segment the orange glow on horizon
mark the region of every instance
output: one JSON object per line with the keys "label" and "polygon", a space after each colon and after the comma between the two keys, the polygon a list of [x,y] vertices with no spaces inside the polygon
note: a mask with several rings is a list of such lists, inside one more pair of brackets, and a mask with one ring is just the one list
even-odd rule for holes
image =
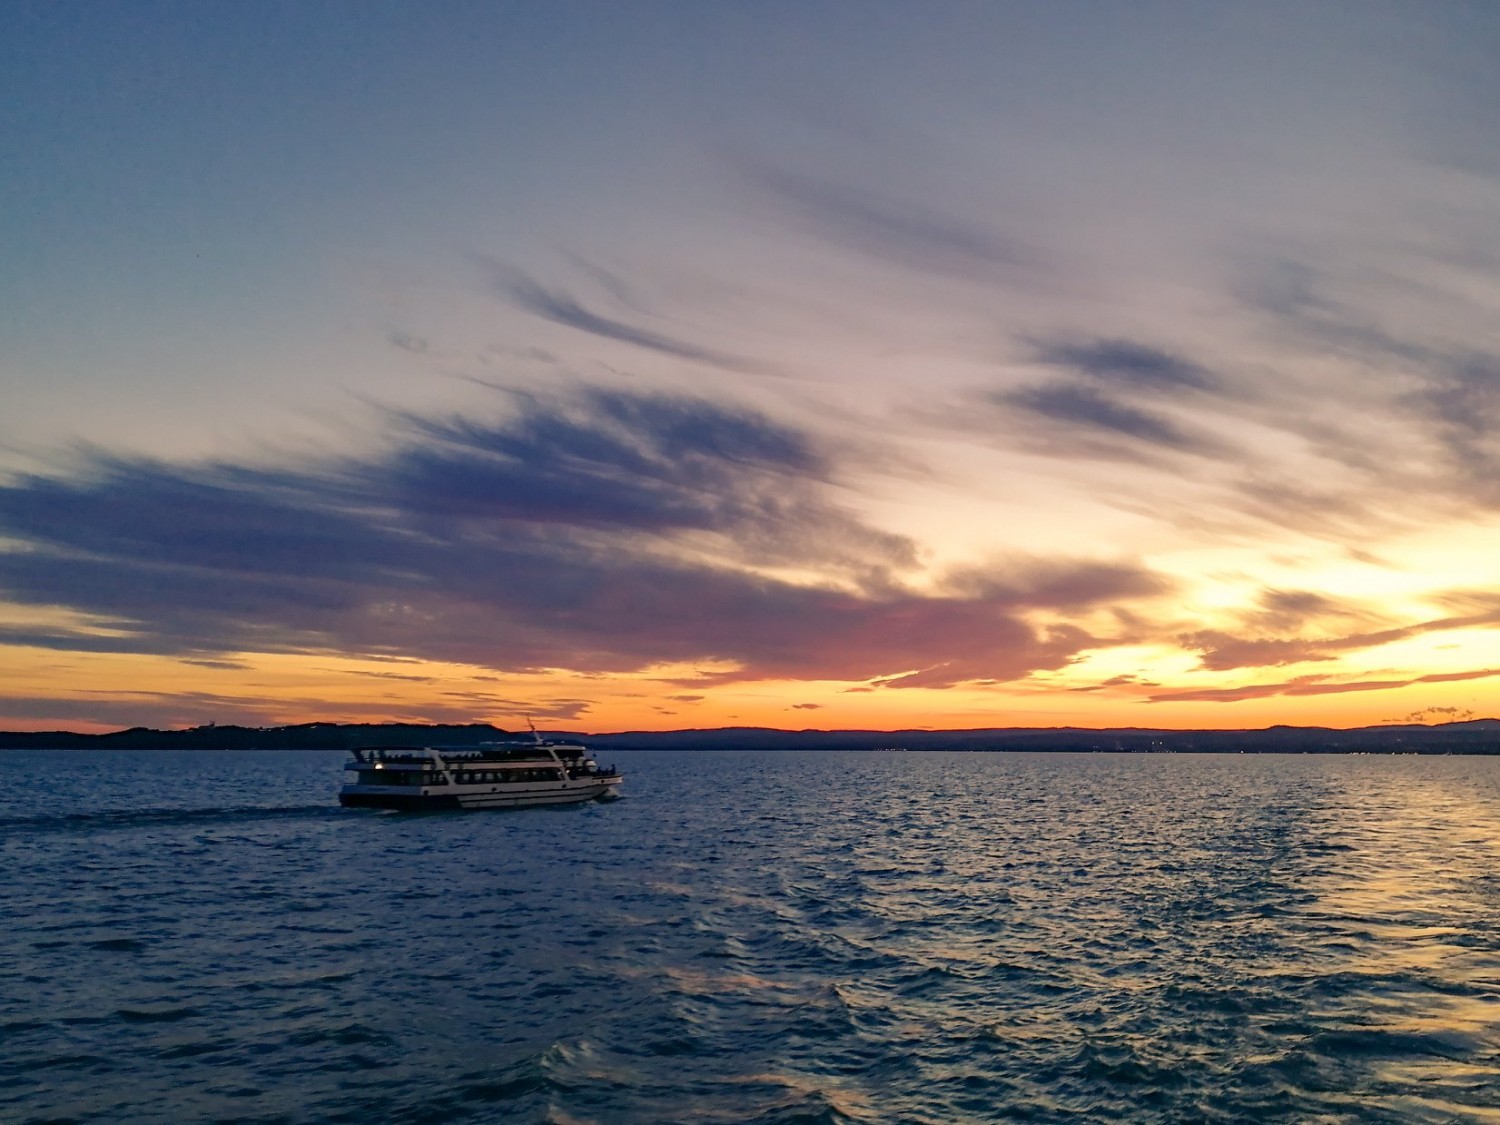
{"label": "orange glow on horizon", "polygon": [[[1337,690],[1344,683],[1398,684],[1412,674],[1374,670],[1360,677],[1333,671],[1176,677],[1173,688],[1147,677],[1101,676],[1122,665],[1118,658],[1008,684],[943,688],[902,688],[835,682],[682,683],[645,675],[498,674],[479,668],[414,661],[372,661],[313,655],[243,655],[194,663],[170,657],[0,649],[0,671],[10,688],[0,729],[102,733],[136,725],[172,729],[213,723],[264,726],[319,722],[489,723],[508,730],[524,730],[529,718],[545,729],[605,732],[750,726],[789,729],[959,729],[993,727],[1134,727],[1168,729],[1254,729],[1278,724],[1340,727],[1492,716],[1500,676],[1500,659],[1492,676],[1416,682],[1372,690]],[[1248,698],[1149,703],[1151,695],[1185,691],[1183,679],[1228,683],[1247,690]],[[1256,684],[1284,684],[1286,689],[1255,697]],[[1079,686],[1085,669],[1091,686]],[[104,717],[124,713],[128,722]]]}

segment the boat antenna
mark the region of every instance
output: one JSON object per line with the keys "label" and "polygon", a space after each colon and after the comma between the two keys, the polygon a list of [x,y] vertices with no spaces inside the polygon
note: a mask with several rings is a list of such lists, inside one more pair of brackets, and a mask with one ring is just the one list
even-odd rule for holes
{"label": "boat antenna", "polygon": [[533,737],[534,742],[541,744],[541,740],[532,716],[528,713],[527,720],[529,728]]}

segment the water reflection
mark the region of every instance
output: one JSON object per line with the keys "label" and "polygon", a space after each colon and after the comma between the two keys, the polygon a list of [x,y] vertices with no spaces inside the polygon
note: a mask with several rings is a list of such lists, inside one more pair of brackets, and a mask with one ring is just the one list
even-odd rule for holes
{"label": "water reflection", "polygon": [[[1330,844],[1330,861],[1307,880],[1311,899],[1299,908],[1294,930],[1302,935],[1301,955],[1286,971],[1301,974],[1316,998],[1309,1011],[1310,1039],[1323,1050],[1339,1049],[1368,1059],[1370,1080],[1366,1096],[1417,1119],[1494,1118],[1473,1096],[1494,1083],[1493,1044],[1500,993],[1500,955],[1492,938],[1500,921],[1500,884],[1495,875],[1500,857],[1500,813],[1489,771],[1469,764],[1416,762],[1397,772],[1382,768],[1383,762],[1362,760],[1341,788],[1341,802],[1327,810],[1323,827]],[[1475,1066],[1489,1051],[1490,1064]],[[1424,1089],[1413,1101],[1412,1086]]]}

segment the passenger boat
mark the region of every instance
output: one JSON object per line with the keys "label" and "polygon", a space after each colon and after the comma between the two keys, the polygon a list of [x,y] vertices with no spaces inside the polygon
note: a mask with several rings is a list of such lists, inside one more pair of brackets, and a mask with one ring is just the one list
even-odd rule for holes
{"label": "passenger boat", "polygon": [[339,801],[342,806],[408,810],[495,809],[573,803],[616,797],[623,778],[615,767],[600,768],[588,750],[579,743],[546,741],[534,736],[532,741],[496,742],[464,747],[374,746],[355,749],[345,768],[355,775],[340,788]]}

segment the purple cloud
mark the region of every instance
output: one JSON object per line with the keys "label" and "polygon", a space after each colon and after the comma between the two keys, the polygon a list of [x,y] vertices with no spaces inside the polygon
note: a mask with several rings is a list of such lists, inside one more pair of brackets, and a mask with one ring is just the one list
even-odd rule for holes
{"label": "purple cloud", "polygon": [[[569,402],[528,403],[504,421],[404,419],[396,441],[371,457],[268,468],[218,463],[187,465],[95,455],[72,474],[22,476],[0,487],[0,534],[25,546],[0,555],[0,592],[15,603],[68,607],[111,625],[110,630],[6,629],[8,642],[87,651],[152,652],[211,659],[233,652],[318,652],[450,660],[506,671],[566,668],[588,672],[636,670],[663,663],[713,666],[712,680],[804,677],[908,686],[1011,679],[1069,662],[1092,638],[1063,624],[1039,629],[1027,617],[1152,596],[1164,588],[1156,577],[1133,565],[1032,559],[983,575],[969,573],[942,595],[910,592],[892,577],[917,559],[913,543],[864,523],[832,499],[842,468],[810,435],[750,412],[695,399],[595,391]],[[762,572],[769,562],[825,576],[822,582],[791,582]]]}

